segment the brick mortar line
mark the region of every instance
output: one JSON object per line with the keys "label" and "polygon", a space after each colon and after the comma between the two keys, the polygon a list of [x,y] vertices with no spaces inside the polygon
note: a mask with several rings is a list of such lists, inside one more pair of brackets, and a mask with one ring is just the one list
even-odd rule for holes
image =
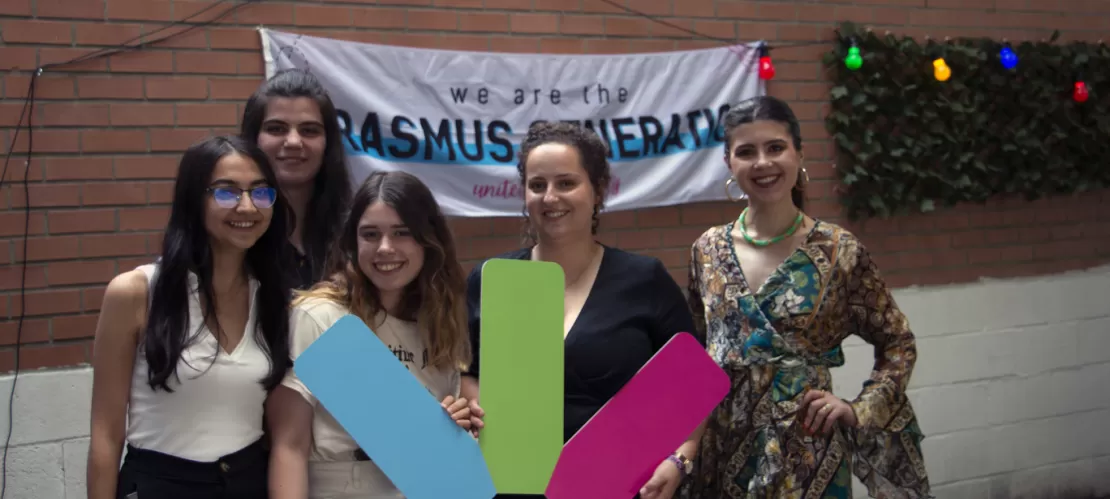
{"label": "brick mortar line", "polygon": [[[92,211],[121,210],[143,209],[154,208],[168,208],[172,205],[159,203],[155,204],[147,202],[142,204],[90,205],[80,205],[82,206],[68,205],[46,206],[41,207],[31,206],[32,214],[37,210],[44,212],[60,212],[68,214],[72,213]],[[68,232],[60,234],[46,234],[43,236],[55,236],[79,234],[110,233],[130,233],[134,231],[113,230],[102,232],[93,231],[89,232]],[[24,206],[19,206],[14,208],[10,208],[0,211],[0,213],[24,213]],[[22,239],[22,236],[15,236],[15,238]]]}
{"label": "brick mortar line", "polygon": [[[113,178],[92,177],[88,178],[78,178],[54,180],[36,180],[27,182],[31,185],[64,185],[77,186],[90,184],[101,185],[110,185],[122,182],[127,183],[142,183],[146,184],[157,183],[168,183],[172,184],[176,179],[173,177],[130,178]],[[18,189],[22,194],[22,186],[9,186],[3,186],[12,189]],[[23,184],[22,179],[18,183]]]}
{"label": "brick mortar line", "polygon": [[[1012,422],[991,425],[988,427],[980,427],[956,430],[948,432],[936,434],[929,434],[928,437],[936,437],[961,434],[961,433],[980,432],[988,428],[992,431],[1001,428],[1016,426],[1032,422],[1041,422],[1053,419],[1100,412],[1107,412],[1110,406],[1104,406],[1098,408],[1083,410],[1028,419]],[[1024,468],[1020,470],[1011,470],[1014,471],[1020,471],[1042,467],[1050,466],[1058,463],[1051,463],[1031,468]],[[1088,458],[1083,458],[1075,460],[1069,460],[1064,462],[1071,462],[1101,457],[1100,456],[1095,456]],[[1110,456],[1109,452],[1102,457]],[[985,477],[994,475],[984,475]],[[977,479],[982,477],[974,477]]]}
{"label": "brick mortar line", "polygon": [[[94,132],[111,131],[131,131],[148,130],[163,131],[170,130],[197,131],[218,128],[239,128],[238,124],[213,125],[188,125],[166,124],[138,125],[114,125],[110,124],[100,125],[36,125],[33,130],[66,131],[90,131]],[[89,155],[103,155],[112,154],[112,151],[90,151]],[[15,130],[14,126],[7,127],[0,127],[0,131]],[[25,125],[20,127],[22,134],[27,129]],[[119,151],[123,152],[135,152],[133,151]],[[48,153],[35,153],[39,154],[50,154]],[[180,152],[184,152],[183,148]]]}
{"label": "brick mortar line", "polygon": [[[112,235],[157,235],[162,234],[165,230],[153,229],[145,229],[143,230],[121,232],[119,231],[97,232],[71,233],[52,235],[33,235],[28,239],[33,240],[42,240],[54,238],[65,237],[97,236]],[[95,259],[99,258],[110,259],[126,258],[133,256],[145,256],[142,254],[137,255],[120,255],[96,257],[92,256],[38,260],[32,260],[28,263],[34,264],[41,263],[50,263],[72,261],[76,259]],[[0,244],[4,241],[13,241],[22,242],[22,235],[18,236],[6,236],[0,240]],[[15,263],[22,263],[22,260],[16,260]]]}
{"label": "brick mortar line", "polygon": [[[548,32],[500,31],[445,29],[414,29],[407,27],[390,28],[372,27],[288,25],[295,30],[304,31],[311,35],[326,35],[315,31],[382,34],[405,34],[443,37],[448,39],[453,36],[495,36],[519,38],[583,39],[589,41],[619,40],[668,41],[690,41],[724,43],[719,40],[690,36],[683,36],[670,33],[639,35],[599,33],[586,34],[560,31]],[[6,42],[2,47],[47,49],[96,50],[115,47],[119,45],[87,44],[55,44],[40,42]],[[184,47],[154,47],[145,49],[141,52],[193,52],[256,53],[258,49],[234,47]],[[911,27],[924,29],[965,30],[975,28],[966,26],[928,25],[907,25],[872,23],[863,23],[878,30],[890,27]],[[826,41],[831,45],[836,41],[823,36],[815,38],[766,38],[770,42]],[[1054,28],[1028,25],[1022,26],[988,27],[997,30],[1037,30],[1049,32]],[[783,27],[783,23],[772,21],[755,21],[738,20],[729,22]],[[821,22],[810,22],[798,21],[791,25],[835,28],[836,24]],[[1069,32],[1094,35],[1103,33],[1102,29],[1069,29]],[[734,43],[743,43],[764,39],[758,37],[746,38],[742,35],[737,37]],[[1036,41],[1036,36],[1029,38],[1015,39],[1015,41]],[[924,37],[911,37],[915,39],[924,39]],[[133,52],[125,52],[121,55],[127,55]],[[83,64],[88,64],[94,61],[87,61]]]}
{"label": "brick mortar line", "polygon": [[[236,129],[239,125],[221,125],[217,124],[201,125],[179,125],[171,123],[165,123],[145,125],[72,125],[68,124],[56,125],[42,125],[35,122],[34,129],[46,129],[54,131],[111,130],[115,129],[120,130],[150,129],[163,130],[169,129],[196,130],[210,128],[231,127]],[[239,100],[226,100],[212,101],[196,99],[185,100],[102,100],[90,104],[98,105],[123,104],[149,104],[153,105],[174,103],[187,105],[203,104],[207,103],[223,105],[236,104],[245,105],[246,98]],[[61,98],[46,100],[42,100],[36,96],[36,107],[44,102],[52,104],[60,104],[77,102],[83,104],[85,100],[78,98]],[[810,119],[808,120],[799,120],[799,124],[824,124],[825,119]],[[0,126],[0,131],[14,130],[17,126],[11,125]],[[820,100],[812,101],[795,101],[799,103],[823,103],[828,101]],[[23,97],[11,98],[19,101],[18,106],[22,106]],[[20,125],[20,130],[26,130],[26,125]],[[35,116],[35,121],[40,121],[41,117]],[[820,139],[825,142],[829,141],[827,137]]]}
{"label": "brick mortar line", "polygon": [[[82,440],[90,439],[89,435],[83,435],[81,436],[74,436],[51,439],[39,441],[20,443],[13,443],[8,449],[16,449],[22,447],[27,447],[73,443],[77,443]],[[36,373],[56,370],[60,371],[67,368],[46,368],[41,370],[37,369],[32,372]],[[0,376],[5,376],[4,382],[11,377],[9,373],[4,373]],[[78,470],[86,469],[83,464]],[[64,473],[64,461],[62,467]],[[35,400],[29,403],[35,403]],[[63,475],[64,482],[64,474]]]}
{"label": "brick mortar line", "polygon": [[[21,350],[26,347],[61,347],[75,345],[91,345],[92,336],[84,337],[60,339],[52,339],[43,342],[23,343],[19,344]],[[13,343],[11,344],[0,345],[0,352],[14,350],[16,345]]]}
{"label": "brick mortar line", "polygon": [[[1079,243],[1086,242],[1086,237],[1085,238],[1059,239],[1037,244],[1012,244],[1003,246],[948,248],[940,248],[929,250],[911,250],[887,251],[880,249],[870,250],[873,254],[884,257],[895,257],[905,255],[934,255],[940,253],[956,253],[965,254],[975,250],[988,250],[1047,245],[1055,243]],[[148,253],[89,256],[79,256],[62,258],[38,259],[28,261],[28,268],[42,267],[65,262],[105,262],[149,256],[157,253],[156,249]],[[125,235],[148,236],[156,236],[162,233],[156,229],[144,229],[131,231],[76,232],[48,235],[32,235],[30,239],[39,240],[68,237]],[[1063,256],[1065,257],[1043,256],[1011,261],[1029,263],[1039,263],[1055,261],[1073,261],[1079,258],[1099,258],[1110,255],[1110,250],[1105,251],[1096,251],[1085,257]],[[993,261],[980,263],[963,263],[947,265],[931,265],[927,268],[988,267],[1004,262]],[[515,235],[507,233],[499,236],[481,236],[459,237],[465,241],[485,241],[514,239]],[[661,245],[642,249],[642,251],[670,251],[688,249],[689,243],[676,246],[665,246]],[[7,241],[21,242],[22,236],[9,236],[0,239],[0,243]],[[653,230],[649,228],[628,229],[627,232],[638,233]],[[22,265],[24,261],[14,257],[11,265]],[[701,226],[686,226],[678,230],[695,230]],[[915,270],[917,267],[891,266],[903,270]],[[60,285],[48,285],[52,290]],[[691,245],[697,237],[693,237],[690,242]]]}
{"label": "brick mortar line", "polygon": [[[123,183],[138,184],[165,184],[174,182],[174,178],[169,176],[160,177],[114,177],[110,178],[98,177],[55,179],[34,179],[26,182],[30,185],[43,186],[74,186],[88,184],[102,185]],[[1025,224],[1001,225],[986,225],[974,227],[934,228],[910,230],[912,236],[958,235],[984,231],[1038,229],[1043,226],[1035,223]],[[97,209],[147,207],[168,207],[170,203],[161,203],[106,205],[72,205],[75,211],[84,208]],[[686,224],[639,227],[624,227],[613,229],[606,229],[605,232],[623,232],[647,229],[673,229],[689,227]],[[825,221],[842,225],[863,225],[871,220],[852,221],[838,215],[834,216],[820,217]],[[1089,225],[1099,221],[1083,220],[1068,220],[1054,223],[1065,228]],[[861,233],[889,237],[905,237],[904,235],[894,234],[881,230],[868,230],[864,228],[856,231]],[[679,209],[679,206],[651,206],[612,213],[636,212],[649,209]],[[56,210],[70,208],[70,204],[56,206],[31,206],[31,210]],[[831,201],[840,206],[835,195],[818,197],[812,196],[806,198],[811,201]],[[469,217],[459,216],[455,218],[486,220],[492,220],[506,217]],[[1004,208],[990,213],[1010,213],[1024,208]],[[1076,238],[1053,238],[1052,241],[1092,237],[1096,235],[1085,234]],[[22,213],[23,205],[13,208],[3,208],[0,212],[18,210]],[[24,183],[22,179],[10,179],[6,182]],[[952,208],[953,213],[959,213],[959,208]],[[709,204],[725,201],[704,201]],[[8,186],[12,189],[23,188]],[[1092,203],[1101,202],[1092,199]],[[10,189],[8,193],[16,193]]]}
{"label": "brick mortar line", "polygon": [[[1035,258],[1028,259],[1008,260],[994,260],[987,262],[973,264],[969,263],[954,264],[948,265],[932,264],[920,267],[909,267],[893,265],[888,262],[881,271],[885,275],[891,275],[921,272],[927,270],[931,271],[935,270],[998,269],[1002,268],[1011,269],[1015,266],[1030,264],[1037,264],[1061,262],[1074,262],[1078,260],[1074,257],[1047,257]],[[870,252],[875,256],[884,259],[894,255],[882,252]],[[1110,253],[1099,255],[1093,255],[1087,258],[1098,259],[1108,257]],[[1082,267],[1087,268],[1084,264]]]}
{"label": "brick mortar line", "polygon": [[[387,30],[377,29],[347,30],[329,29],[328,32],[341,33],[378,34],[387,35],[438,36],[448,40],[457,37],[494,37],[520,39],[579,39],[587,41],[653,41],[714,43],[724,46],[723,42],[692,37],[683,37],[667,34],[644,34],[640,35],[568,32],[522,32],[500,31],[455,31],[447,32],[440,30]],[[195,47],[168,47],[156,49],[145,49],[141,52],[160,52],[225,53],[247,54],[260,52],[258,48],[224,47],[213,48]],[[100,50],[113,46],[88,45],[72,46],[53,45],[38,43],[20,43],[16,44],[0,45],[0,48],[7,47],[71,50],[93,49]],[[741,37],[729,43],[747,43],[761,40],[790,42],[823,41],[818,38],[806,38],[776,39],[755,37],[751,38]],[[351,41],[351,43],[367,43],[406,48],[411,46],[378,42],[367,42]],[[126,51],[123,55],[132,54]],[[81,64],[89,64],[88,60]]]}
{"label": "brick mortar line", "polygon": [[[983,246],[940,247],[927,250],[902,250],[892,251],[884,250],[880,245],[868,246],[870,252],[878,255],[891,256],[914,255],[935,255],[939,253],[966,253],[977,250],[1005,250],[1005,248],[1047,245],[1055,243],[1067,243],[1097,241],[1110,241],[1110,237],[1099,238],[1090,234],[1078,237],[1061,238],[1040,243],[1006,243]],[[695,230],[703,225],[682,225],[665,227],[630,227],[619,230],[602,231],[600,235],[624,233],[639,233],[655,231]],[[502,240],[507,237],[514,237],[513,234],[496,235],[466,236],[465,241],[486,242]],[[1016,262],[1045,262],[1066,261],[1075,257],[1055,257],[1029,257]],[[644,250],[671,250],[681,246],[665,246],[659,245]],[[947,267],[980,266],[991,265],[990,263],[974,264],[963,263],[945,266]],[[1110,250],[1102,252],[1097,250],[1094,255],[1110,255]],[[11,236],[12,240],[17,240],[18,236]],[[711,226],[706,224],[706,231]],[[725,224],[712,224],[716,226]]]}
{"label": "brick mortar line", "polygon": [[[1089,367],[1105,366],[1110,367],[1110,356],[1105,359],[1082,363],[1077,363],[1059,366],[1029,374],[1007,374],[974,379],[964,379],[925,385],[915,385],[909,388],[908,393],[920,390],[934,390],[938,388],[1015,381],[1026,381],[1036,378],[1057,375],[1063,373],[1075,373]],[[1033,327],[1054,326],[1061,326],[1077,322],[1090,322],[1086,321],[1069,320],[1061,322],[1052,323],[1021,325],[1014,325],[1007,330],[991,331],[971,331],[956,335],[946,335],[947,337],[962,336],[975,336],[980,333],[988,333],[993,332],[1003,334],[1011,333],[1012,329]],[[917,335],[917,339],[928,338],[934,338],[934,336],[923,336]],[[1108,404],[1097,409],[1110,409],[1110,401]],[[1107,318],[1101,317],[1089,321]],[[871,345],[855,345],[861,347]]]}
{"label": "brick mortar line", "polygon": [[[114,262],[118,264],[118,260],[123,259],[141,258],[148,256],[155,256],[155,253],[137,255],[136,254],[109,256],[87,257],[80,257],[50,260],[43,260],[31,261],[27,268],[39,268],[48,267],[54,264],[72,262]],[[90,283],[86,283],[86,285],[103,284],[107,284],[110,279],[102,282]],[[22,266],[22,262],[17,260],[14,265]],[[18,289],[10,289],[6,291],[18,291]],[[49,286],[52,290],[56,286]],[[46,289],[44,288],[34,288],[37,289]]]}
{"label": "brick mortar line", "polygon": [[[1075,260],[1069,256],[1064,258],[1048,258],[984,263],[980,264],[964,264],[944,266],[933,265],[921,268],[905,268],[889,265],[883,269],[883,275],[893,275],[919,272],[924,269],[947,270],[1012,268],[1020,265],[1049,263]],[[104,288],[110,280],[96,282],[50,285],[43,287],[27,288],[28,293],[44,294],[50,292],[80,291]],[[28,268],[47,267],[52,263],[75,262],[102,262],[115,261],[117,265],[119,260],[129,260],[152,256],[153,254],[144,255],[124,255],[113,257],[81,257],[42,262],[31,262]],[[29,315],[30,318],[47,318],[67,316],[95,314],[96,310],[76,311],[35,315]],[[634,251],[641,252],[672,250],[688,251],[689,244],[670,248],[645,248]],[[19,289],[0,290],[0,296],[18,297]],[[460,259],[460,263],[471,263],[481,261],[486,257],[474,257],[476,258]],[[688,264],[667,267],[675,270],[688,268]],[[1082,265],[1082,269],[1098,268],[1098,264]],[[1109,252],[1100,257],[1110,256]],[[968,281],[968,283],[974,283],[979,281]],[[21,263],[17,261],[14,265]]]}
{"label": "brick mortar line", "polygon": [[[976,329],[965,329],[924,335],[915,333],[919,341],[923,339],[950,339],[962,336],[972,336],[988,334],[1010,334],[1016,329],[1028,329],[1058,326],[1068,326],[1077,325],[1081,323],[1101,321],[1110,319],[1110,315],[1100,315],[1098,316],[1085,316],[1054,322],[1032,322],[1003,326],[1005,327],[991,326],[987,329],[980,328]],[[1019,377],[1023,375],[1008,375],[1004,376],[996,376],[929,385],[914,385],[910,389],[932,388],[960,384],[968,384],[1005,379],[1006,376]],[[970,284],[982,285],[1005,284],[990,281],[974,281]],[[857,338],[860,343],[850,346],[860,348],[869,348],[870,345]],[[1073,271],[1064,278],[1074,280],[1081,271]],[[906,290],[920,297],[924,290]],[[939,292],[942,290],[934,290],[931,292]],[[1110,362],[1109,359],[1101,362]],[[1032,376],[1042,374],[1038,373]]]}
{"label": "brick mortar line", "polygon": [[[1031,467],[1025,467],[993,473],[947,482],[942,482],[932,483],[931,485],[934,490],[942,487],[953,486],[971,482],[984,481],[1004,477],[1011,478],[1018,475],[1023,472],[1032,471],[1043,468],[1047,468],[1102,459],[1110,458],[1110,453],[1106,454],[1096,455],[1063,461],[1057,461],[1047,464]],[[1089,497],[1092,499],[1107,499],[1107,496],[1100,497],[1079,495],[1077,497]],[[1064,491],[1072,492],[1068,485],[1061,485]],[[1019,495],[1011,497],[1023,497]]]}
{"label": "brick mortar line", "polygon": [[[827,26],[834,27],[847,18],[833,21],[790,19],[774,19],[766,17],[731,17],[725,18],[718,16],[696,17],[677,15],[657,16],[670,22],[689,21],[694,23],[703,22],[726,22],[750,24],[814,26]],[[44,18],[0,15],[0,21],[47,22],[70,25],[72,38],[77,34],[73,28],[79,25],[122,26],[132,27],[153,24],[152,29],[158,29],[168,24],[149,20]],[[582,12],[558,12],[550,11],[540,12],[484,10],[480,9],[462,11],[441,8],[425,10],[429,13],[454,13],[459,17],[471,14],[505,15],[511,19],[512,15],[568,16],[595,19],[641,20],[639,16],[624,14],[609,14]],[[856,23],[863,26],[895,26],[903,28],[1008,29],[1018,29],[1027,28],[1052,30],[1052,28],[1029,25],[963,25],[907,23],[884,23],[880,21],[860,21]],[[367,30],[412,30],[407,26],[389,27],[371,26],[302,24],[295,22],[289,23],[262,23],[265,28],[299,28],[311,30],[333,29],[358,31]],[[1052,17],[1065,22],[1071,19],[1101,18],[1110,17],[1108,12],[1088,13],[1020,11],[1006,11],[1006,13]],[[975,10],[900,8],[896,6],[878,6],[868,8],[911,13],[918,11],[943,12],[953,14],[977,15],[985,12]],[[197,29],[208,30],[256,30],[259,24],[225,23],[205,26]],[[59,47],[82,46],[72,41],[67,43],[52,43],[43,45]],[[1089,31],[1100,32],[1099,28],[1078,28],[1066,30],[1082,32]],[[643,20],[653,26],[658,25],[650,20]],[[450,30],[440,30],[437,32],[450,32]],[[195,31],[189,34],[195,36]]]}
{"label": "brick mortar line", "polygon": [[[82,285],[73,285],[76,286],[85,286],[78,289],[91,289],[106,286],[107,282],[103,283],[89,283]],[[89,310],[85,312],[75,312],[69,311],[63,313],[67,314],[95,314],[99,313],[100,302],[95,305],[99,308],[96,310]],[[28,315],[27,318],[48,318],[57,316],[58,312],[52,312],[52,313],[36,315]],[[19,289],[4,291],[4,294],[13,298],[13,300],[19,296]],[[48,289],[53,290],[57,288],[41,288],[27,289],[28,293],[35,291],[39,291]],[[18,316],[18,310],[12,312],[13,320]]]}
{"label": "brick mortar line", "polygon": [[[656,22],[631,14],[614,14],[574,11],[509,11],[501,9],[455,9],[445,8],[426,8],[407,13],[418,17],[421,13],[438,14],[445,13],[454,14],[459,18],[469,15],[492,15],[510,17],[520,15],[554,17],[596,18],[626,20],[642,20],[649,25],[656,26]],[[0,15],[0,21],[42,22],[70,26],[72,37],[76,35],[75,26],[88,25],[139,27],[143,36],[149,35],[148,28],[153,32],[171,23],[148,20],[28,17],[11,15]],[[733,22],[761,24],[819,26],[824,25],[835,26],[850,16],[834,21],[803,19],[782,19],[762,16],[750,17],[695,16],[674,14],[655,17],[671,22],[681,21],[700,22]],[[877,6],[865,7],[845,5],[839,5],[834,7],[854,9],[864,8],[869,11],[894,12],[936,12],[950,15],[955,14],[976,15],[988,13],[980,10],[940,9],[891,6]],[[1078,13],[1054,11],[1003,11],[1002,16],[1009,14],[1041,16],[1065,21],[1074,18],[1095,18],[1110,17],[1109,12]],[[387,28],[379,26],[357,26],[350,24],[302,24],[295,21],[291,22],[262,23],[262,27],[290,27],[310,29],[409,29],[406,27]],[[178,26],[200,26],[196,30],[255,30],[260,23],[221,23],[213,25],[191,23]],[[911,23],[891,24],[903,27],[932,27],[1008,29],[1024,26],[1000,25],[962,25]],[[886,25],[880,21],[860,21],[856,23],[865,26]],[[383,9],[362,5],[370,11]],[[827,4],[812,4],[816,6],[835,6]],[[190,32],[188,36],[196,36],[195,30]],[[1068,31],[1085,31],[1089,29],[1077,29]],[[63,46],[67,44],[58,43],[51,45]],[[164,33],[153,37],[161,37]]]}
{"label": "brick mortar line", "polygon": [[[137,158],[168,158],[179,159],[184,150],[175,152],[171,151],[140,152],[130,151],[126,151],[118,153],[106,153],[102,152],[94,153],[64,152],[56,152],[40,153],[32,158],[34,159],[50,161],[52,159],[80,159],[89,158],[93,159],[106,158],[126,158],[130,159]],[[173,177],[148,177],[154,179],[164,179],[173,180]]]}

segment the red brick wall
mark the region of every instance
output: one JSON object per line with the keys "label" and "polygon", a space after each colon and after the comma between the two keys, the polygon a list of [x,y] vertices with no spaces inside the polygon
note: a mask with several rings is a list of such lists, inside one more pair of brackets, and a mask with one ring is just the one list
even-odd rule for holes
{"label": "red brick wall", "polygon": [[[613,53],[706,47],[715,44],[613,8],[600,0],[269,0],[245,7],[215,26],[196,30],[149,48],[45,72],[36,89],[34,157],[27,174],[31,203],[29,261],[21,369],[75,365],[87,361],[104,285],[116,274],[148,261],[158,246],[179,151],[203,134],[234,130],[245,99],[261,80],[263,68],[256,26],[376,43],[475,50],[566,53]],[[968,282],[978,277],[1042,274],[1110,261],[1110,225],[1097,209],[1110,192],[1031,203],[1007,200],[926,215],[850,225],[874,251],[892,285]],[[716,38],[794,42],[830,39],[836,21],[853,20],[881,29],[921,36],[984,35],[1015,40],[1045,37],[1056,27],[1064,31],[1064,39],[1094,39],[1110,32],[1110,4],[1102,0],[826,0],[816,1],[618,0],[633,8]],[[1,0],[0,5],[0,93],[0,144],[7,152],[33,68],[105,48],[194,13],[213,2],[181,0]],[[770,84],[770,93],[790,100],[802,120],[812,182],[812,215],[843,222],[832,194],[830,144],[822,122],[828,88],[818,62],[826,46],[776,50],[777,79]],[[688,246],[707,227],[736,217],[739,208],[727,202],[607,214],[602,223],[604,242],[661,257],[683,284]],[[17,156],[9,167],[0,196],[0,326],[0,371],[11,371],[18,314],[24,216],[23,161]],[[517,222],[498,229],[490,219],[456,220],[462,255],[469,263],[517,244]],[[15,151],[26,151],[26,133],[20,134]],[[220,5],[196,20],[206,19],[226,7]]]}

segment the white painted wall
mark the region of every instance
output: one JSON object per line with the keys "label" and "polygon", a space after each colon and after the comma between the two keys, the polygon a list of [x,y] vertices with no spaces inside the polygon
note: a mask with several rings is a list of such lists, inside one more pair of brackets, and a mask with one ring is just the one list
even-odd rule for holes
{"label": "white painted wall", "polygon": [[[983,282],[967,285],[897,290],[895,298],[908,315],[918,339],[919,359],[909,392],[927,436],[923,449],[937,499],[1085,499],[1110,497],[1110,350],[1110,270],[1109,266],[1088,271],[1047,277]],[[89,369],[23,373],[19,378],[15,401],[15,423],[8,463],[6,499],[85,499],[84,483],[91,385]],[[848,364],[835,372],[837,394],[853,398],[872,366],[872,349],[854,337],[846,346]],[[7,427],[7,396],[11,388],[11,376],[0,378],[0,436]],[[856,496],[865,497],[864,487],[856,483]]]}

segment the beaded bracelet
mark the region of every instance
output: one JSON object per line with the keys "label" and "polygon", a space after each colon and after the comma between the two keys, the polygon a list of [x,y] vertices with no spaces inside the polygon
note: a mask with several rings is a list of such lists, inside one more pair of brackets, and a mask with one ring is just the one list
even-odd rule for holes
{"label": "beaded bracelet", "polygon": [[667,460],[675,464],[675,465],[679,470],[681,474],[686,474],[685,464],[676,456],[672,454],[667,457]]}

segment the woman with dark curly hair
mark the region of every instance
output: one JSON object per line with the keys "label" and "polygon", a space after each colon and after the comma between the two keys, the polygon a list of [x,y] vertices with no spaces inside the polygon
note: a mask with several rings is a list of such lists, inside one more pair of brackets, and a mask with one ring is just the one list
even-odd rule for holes
{"label": "woman with dark curly hair", "polygon": [[[524,211],[528,246],[494,258],[558,262],[565,274],[565,363],[564,441],[569,440],[675,333],[695,331],[692,316],[681,289],[658,259],[602,245],[595,238],[605,197],[611,178],[607,145],[593,132],[573,124],[552,122],[533,125],[520,148],[518,171],[524,190]],[[481,263],[468,276],[467,296],[473,361],[462,379],[462,396],[477,405],[478,397]],[[641,493],[645,499],[670,498],[679,483],[687,458],[695,454],[699,430],[659,467]],[[481,410],[472,406],[471,414],[480,419]]]}

